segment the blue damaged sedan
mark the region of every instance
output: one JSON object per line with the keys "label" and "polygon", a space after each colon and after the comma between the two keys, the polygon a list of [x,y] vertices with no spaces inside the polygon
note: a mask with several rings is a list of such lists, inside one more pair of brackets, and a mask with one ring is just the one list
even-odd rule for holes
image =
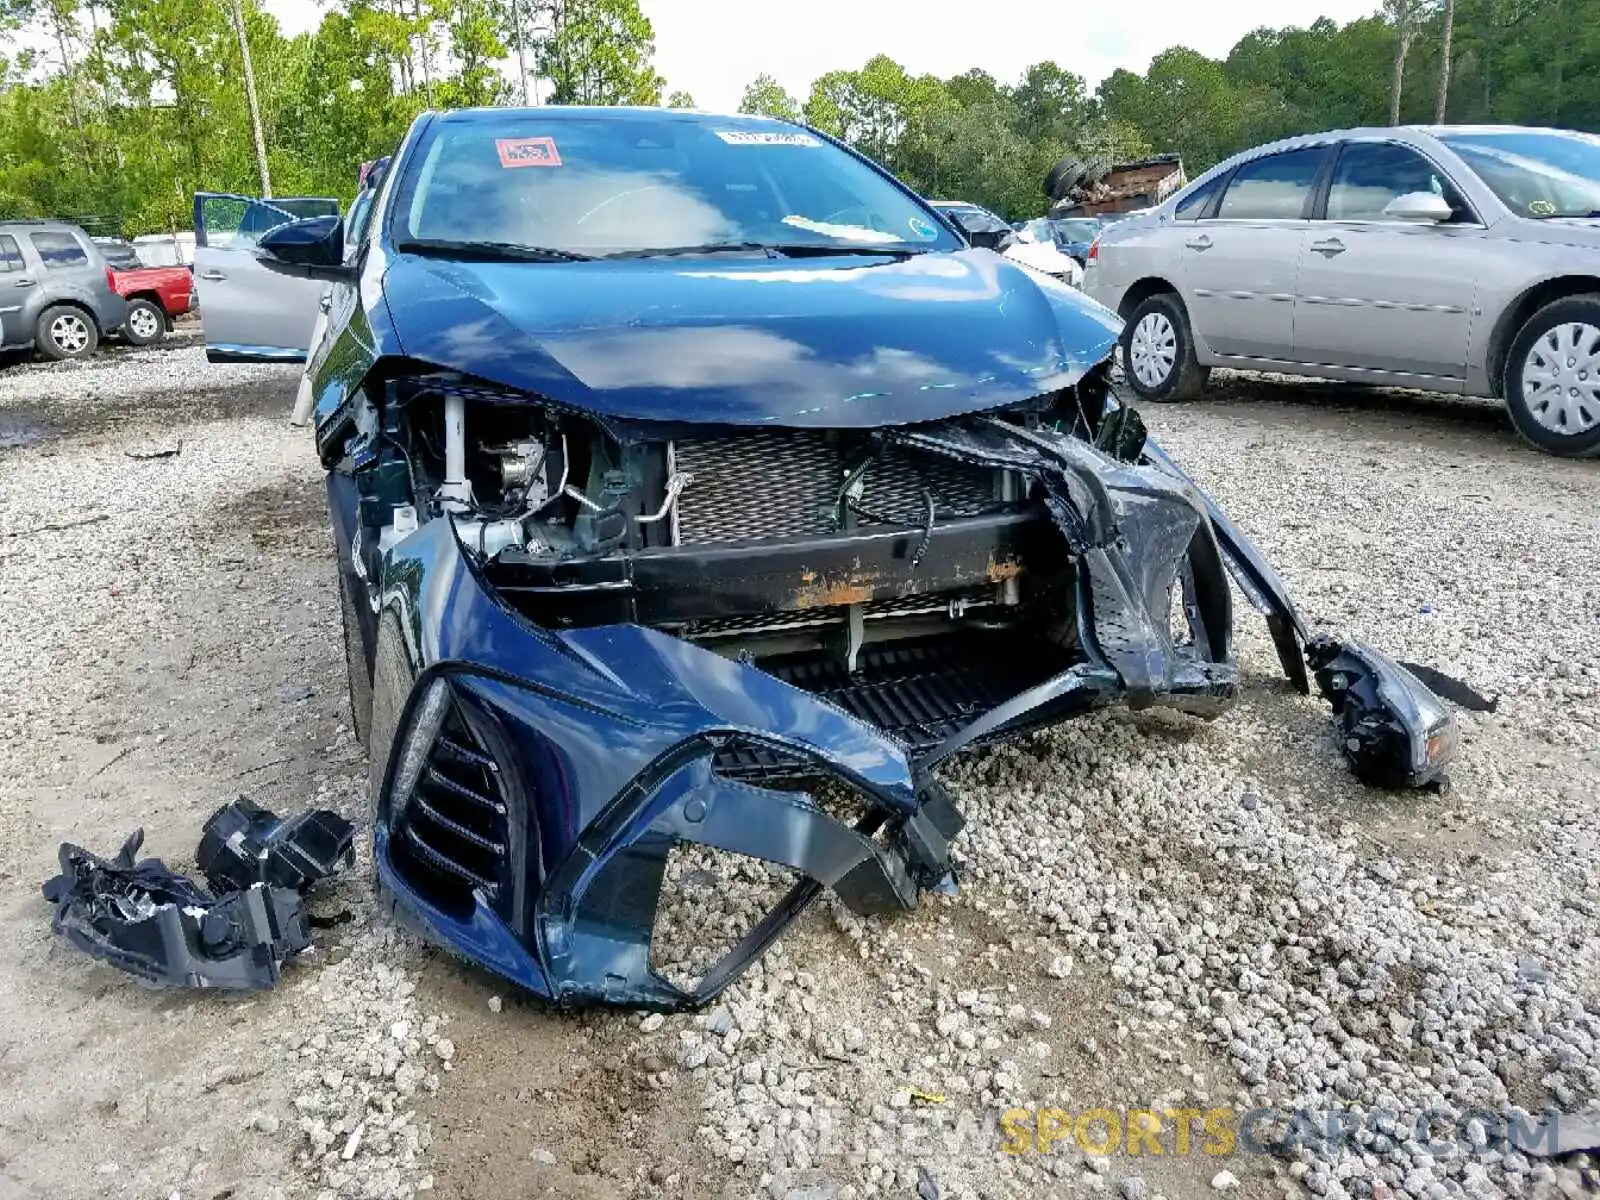
{"label": "blue damaged sedan", "polygon": [[[241,214],[238,196],[212,206],[232,227],[215,239],[214,269],[264,311],[208,336],[213,360],[307,359],[302,396],[328,476],[355,722],[370,754],[377,882],[397,913],[452,950],[550,1000],[689,1009],[717,995],[825,888],[860,914],[911,909],[923,890],[955,886],[950,849],[963,819],[935,773],[952,755],[1114,702],[1216,715],[1236,696],[1231,578],[1267,619],[1288,677],[1332,700],[1345,752],[1361,778],[1386,787],[1436,783],[1456,744],[1452,714],[1414,674],[1361,644],[1310,636],[1270,566],[1155,443],[1111,391],[1110,360],[1122,323],[1072,288],[968,243],[946,218],[877,165],[816,130],[778,120],[653,109],[540,108],[425,113],[348,217]],[[794,885],[726,945],[664,962],[655,938],[673,854],[690,847],[792,875]]]}

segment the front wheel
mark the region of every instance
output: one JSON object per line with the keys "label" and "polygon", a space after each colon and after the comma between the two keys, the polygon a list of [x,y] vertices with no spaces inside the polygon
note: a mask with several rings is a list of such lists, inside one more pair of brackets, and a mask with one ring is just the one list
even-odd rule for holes
{"label": "front wheel", "polygon": [[338,574],[350,710],[357,739],[362,746],[370,750],[373,697],[373,687],[361,634],[361,621],[358,606],[365,599],[359,594],[362,590],[343,569],[337,569]]}
{"label": "front wheel", "polygon": [[1512,343],[1507,362],[1504,391],[1508,412],[1521,437],[1541,449],[1563,457],[1584,457],[1600,453],[1600,295],[1588,294],[1558,300],[1535,312]]}
{"label": "front wheel", "polygon": [[92,318],[82,310],[68,305],[56,305],[45,310],[39,318],[36,329],[36,344],[41,353],[53,360],[79,359],[91,355],[97,347],[99,336],[98,330]]}
{"label": "front wheel", "polygon": [[1160,293],[1147,298],[1134,309],[1123,331],[1122,344],[1125,372],[1136,393],[1145,400],[1158,402],[1189,399],[1199,395],[1206,383],[1209,371],[1199,365],[1194,351],[1192,335],[1186,313],[1177,296],[1171,293]]}
{"label": "front wheel", "polygon": [[130,301],[124,328],[124,335],[127,341],[136,346],[146,346],[159,340],[166,331],[165,314],[154,304],[144,298]]}

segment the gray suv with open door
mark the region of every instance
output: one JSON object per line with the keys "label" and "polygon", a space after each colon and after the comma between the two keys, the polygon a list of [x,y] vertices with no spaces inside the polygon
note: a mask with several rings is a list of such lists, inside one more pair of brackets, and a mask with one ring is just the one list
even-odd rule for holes
{"label": "gray suv with open door", "polygon": [[1440,127],[1349,130],[1295,138],[1254,149],[1222,163],[1167,202],[1105,229],[1091,250],[1084,289],[1126,320],[1123,347],[1129,383],[1146,400],[1182,399],[1199,394],[1211,367],[1226,366],[1502,398],[1519,433],[1543,450],[1567,456],[1600,455],[1600,137],[1533,127]]}
{"label": "gray suv with open door", "polygon": [[48,220],[0,220],[0,350],[34,348],[51,359],[72,359],[90,356],[104,337],[121,329],[127,317],[128,303],[113,289],[110,269],[100,249],[79,226]]}

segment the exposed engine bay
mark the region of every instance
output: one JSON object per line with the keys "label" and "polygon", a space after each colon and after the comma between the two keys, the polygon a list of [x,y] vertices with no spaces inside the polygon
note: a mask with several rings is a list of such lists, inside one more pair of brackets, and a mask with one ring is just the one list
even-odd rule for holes
{"label": "exposed engine bay", "polygon": [[[383,431],[369,440],[356,474],[362,491],[359,554],[369,578],[377,576],[383,553],[425,521],[448,513],[462,545],[500,597],[533,623],[552,629],[634,622],[662,630],[828,698],[921,753],[1004,699],[1083,660],[1071,601],[1074,557],[1053,526],[1042,493],[1025,472],[910,431],[617,428],[443,375],[395,381]],[[1097,413],[1105,404],[1104,374],[1002,418],[1019,432],[1088,426],[1085,404]],[[1174,614],[1184,623],[1189,609],[1180,597]]]}
{"label": "exposed engine bay", "polygon": [[[963,821],[932,773],[950,755],[1115,701],[1217,715],[1236,697],[1231,579],[1267,620],[1286,674],[1303,693],[1315,682],[1343,719],[1343,748],[1361,779],[1392,788],[1440,783],[1457,738],[1449,710],[1409,671],[1360,643],[1311,638],[1270,566],[1113,396],[1105,363],[1070,387],[1010,409],[916,425],[860,429],[760,428],[606,420],[445,372],[402,375],[371,386],[329,484],[359,596],[346,610],[371,678],[368,729],[380,877],[402,915],[548,997],[691,1007],[713,997],[825,886],[860,913],[912,908],[921,889],[953,886],[949,848]],[[654,971],[648,951],[669,851],[689,842],[796,869],[806,880],[697,982],[679,987]]]}

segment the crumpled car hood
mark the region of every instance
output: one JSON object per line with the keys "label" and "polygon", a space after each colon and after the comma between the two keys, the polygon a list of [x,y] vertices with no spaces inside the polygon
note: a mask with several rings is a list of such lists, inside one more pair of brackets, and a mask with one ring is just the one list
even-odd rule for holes
{"label": "crumpled car hood", "polygon": [[449,262],[404,255],[393,260],[382,286],[404,354],[605,417],[794,427],[870,427],[918,423],[1005,406],[1072,384],[1109,354],[1121,327],[1116,316],[1075,290],[1020,267],[985,249],[889,258],[759,259],[733,256],[573,263]]}

